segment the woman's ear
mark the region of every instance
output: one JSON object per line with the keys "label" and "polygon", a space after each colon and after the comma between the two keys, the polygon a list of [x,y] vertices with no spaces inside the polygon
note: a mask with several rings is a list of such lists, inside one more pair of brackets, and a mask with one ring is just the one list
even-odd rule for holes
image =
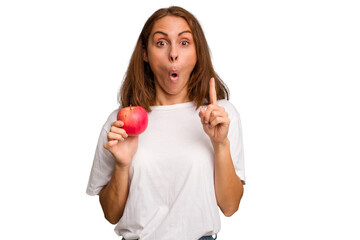
{"label": "woman's ear", "polygon": [[143,55],[143,60],[148,63],[148,59],[147,52],[144,48]]}

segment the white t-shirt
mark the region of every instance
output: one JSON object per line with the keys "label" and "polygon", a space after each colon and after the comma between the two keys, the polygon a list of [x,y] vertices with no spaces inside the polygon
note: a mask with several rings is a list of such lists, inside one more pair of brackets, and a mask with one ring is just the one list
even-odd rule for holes
{"label": "white t-shirt", "polygon": [[[198,114],[200,110],[191,102],[162,106],[153,106],[148,114],[149,121],[146,131],[139,136],[138,149],[132,160],[129,172],[130,189],[123,215],[115,228],[115,232],[126,239],[155,240],[174,240],[181,239],[196,240],[203,236],[217,234],[220,229],[220,220],[219,209],[217,205],[214,187],[214,152],[210,139],[204,131]],[[109,151],[102,146],[107,141],[107,134],[110,130],[111,123],[116,120],[118,109],[111,113],[101,131],[87,188],[87,194],[96,196],[111,178],[115,159]],[[226,100],[219,100],[218,104],[224,107],[230,118],[230,125],[228,134],[232,159],[237,174],[245,183],[243,148],[241,124],[239,115],[234,106]]]}

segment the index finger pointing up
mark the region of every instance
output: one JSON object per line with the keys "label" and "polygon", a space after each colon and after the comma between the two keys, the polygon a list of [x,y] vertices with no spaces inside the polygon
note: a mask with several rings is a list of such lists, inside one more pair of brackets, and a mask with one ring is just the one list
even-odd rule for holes
{"label": "index finger pointing up", "polygon": [[217,105],[217,97],[215,85],[215,79],[213,77],[210,79],[209,86],[209,91],[210,103],[216,105]]}

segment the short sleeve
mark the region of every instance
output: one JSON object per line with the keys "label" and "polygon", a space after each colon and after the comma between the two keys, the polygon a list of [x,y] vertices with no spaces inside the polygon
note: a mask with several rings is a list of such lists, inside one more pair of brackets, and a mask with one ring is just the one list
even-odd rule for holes
{"label": "short sleeve", "polygon": [[230,124],[229,129],[228,136],[230,143],[230,150],[232,159],[237,176],[241,179],[244,185],[246,181],[245,176],[244,152],[243,144],[243,140],[242,127],[239,113],[236,109],[230,102],[227,101],[223,103],[225,104],[219,104],[221,105],[225,108],[229,116],[230,120]]}
{"label": "short sleeve", "polygon": [[112,176],[115,159],[111,153],[106,149],[102,146],[107,142],[107,135],[110,129],[111,123],[116,120],[116,111],[114,111],[109,117],[107,121],[102,128],[99,137],[95,153],[88,183],[86,193],[91,196],[98,195],[103,187],[109,182]]}

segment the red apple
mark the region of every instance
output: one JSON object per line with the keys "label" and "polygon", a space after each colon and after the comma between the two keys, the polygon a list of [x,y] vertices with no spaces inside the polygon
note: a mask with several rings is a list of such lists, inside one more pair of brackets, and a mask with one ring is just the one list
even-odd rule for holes
{"label": "red apple", "polygon": [[117,115],[117,119],[123,122],[124,124],[123,128],[129,136],[137,136],[144,132],[147,127],[148,123],[148,116],[146,111],[143,107],[139,106],[129,106],[131,107],[126,107],[121,109]]}

